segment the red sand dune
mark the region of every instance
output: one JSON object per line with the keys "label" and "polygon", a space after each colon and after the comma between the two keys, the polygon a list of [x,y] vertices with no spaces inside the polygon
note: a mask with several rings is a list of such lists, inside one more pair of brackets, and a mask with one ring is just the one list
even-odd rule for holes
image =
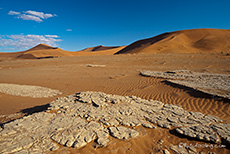
{"label": "red sand dune", "polygon": [[191,30],[184,30],[167,33],[162,34],[151,38],[140,40],[135,42],[123,49],[116,53],[116,54],[139,53],[157,53],[161,52],[166,53],[211,53],[230,52],[230,30],[216,29],[195,29]]}
{"label": "red sand dune", "polygon": [[2,59],[34,59],[49,58],[60,57],[73,56],[72,52],[63,50],[59,48],[52,47],[45,44],[40,44],[32,48],[25,51],[10,53],[0,53],[1,60]]}
{"label": "red sand dune", "polygon": [[25,59],[30,58],[28,59],[33,59],[33,57],[38,59],[41,58],[47,58],[62,57],[73,56],[73,53],[72,52],[63,50],[59,48],[49,46],[45,44],[40,44],[28,50],[24,51],[25,52],[17,57],[17,58],[21,58]]}

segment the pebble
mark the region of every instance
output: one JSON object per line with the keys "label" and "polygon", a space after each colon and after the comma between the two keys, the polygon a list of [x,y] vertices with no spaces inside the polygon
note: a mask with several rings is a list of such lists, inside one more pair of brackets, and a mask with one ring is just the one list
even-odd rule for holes
{"label": "pebble", "polygon": [[170,154],[170,152],[166,149],[164,149],[163,152],[165,154]]}

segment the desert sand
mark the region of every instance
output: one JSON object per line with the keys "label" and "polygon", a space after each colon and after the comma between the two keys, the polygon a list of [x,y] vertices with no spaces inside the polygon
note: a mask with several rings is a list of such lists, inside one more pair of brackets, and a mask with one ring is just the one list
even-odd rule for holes
{"label": "desert sand", "polygon": [[[95,47],[87,50],[80,51],[73,56],[61,56],[58,58],[49,58],[39,59],[39,57],[54,56],[53,54],[46,55],[46,51],[60,51],[63,49],[53,48],[44,48],[35,50],[26,51],[37,58],[30,59],[14,58],[26,54],[26,52],[14,53],[9,54],[3,53],[0,54],[1,59],[0,64],[0,83],[39,86],[57,90],[63,93],[56,96],[45,98],[36,98],[11,95],[4,93],[0,93],[0,100],[1,106],[0,110],[1,120],[3,124],[11,120],[36,111],[40,112],[47,108],[46,104],[56,100],[57,97],[63,97],[80,92],[88,91],[103,92],[109,94],[114,94],[124,96],[136,96],[148,100],[150,99],[159,101],[165,104],[170,104],[179,105],[185,110],[189,112],[200,112],[206,115],[212,115],[218,117],[223,120],[223,123],[230,123],[230,103],[229,99],[219,97],[215,97],[187,87],[176,85],[167,84],[164,78],[151,77],[147,77],[140,75],[140,71],[144,70],[155,71],[163,71],[186,70],[196,72],[205,73],[230,74],[230,57],[226,53],[220,51],[230,51],[217,45],[214,53],[214,48],[209,52],[199,49],[194,49],[188,48],[183,50],[188,53],[181,53],[182,50],[178,48],[176,42],[173,52],[156,52],[151,49],[152,53],[144,54],[146,52],[133,52],[138,54],[113,54],[123,50],[129,47],[102,48],[102,46],[96,47],[103,50],[95,51]],[[206,143],[210,147],[200,147],[196,148],[197,152],[201,151],[205,153],[211,152],[220,153],[230,153],[229,148],[220,147],[212,148],[216,143],[203,141],[176,134],[172,129],[170,132],[168,128],[162,128],[152,129],[138,126],[134,129],[139,132],[139,136],[126,140],[119,140],[109,135],[110,142],[106,147],[94,149],[94,141],[93,141],[81,148],[69,148],[60,144],[58,150],[50,153],[63,153],[67,152],[74,153],[153,153],[163,153],[162,150],[167,149],[171,154],[174,151],[169,148],[172,145],[193,145],[197,144],[202,146]],[[209,37],[218,31],[218,35],[224,36],[228,37],[228,31],[222,35],[223,30],[214,30],[213,34],[208,29]],[[189,34],[187,35],[197,41],[197,37],[203,38],[203,32],[200,36]],[[99,54],[94,56],[92,53]]]}

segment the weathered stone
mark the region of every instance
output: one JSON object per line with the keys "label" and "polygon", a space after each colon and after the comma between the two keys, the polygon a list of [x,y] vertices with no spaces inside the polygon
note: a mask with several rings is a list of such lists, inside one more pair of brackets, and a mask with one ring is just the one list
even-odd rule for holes
{"label": "weathered stone", "polygon": [[166,128],[170,129],[171,127],[169,122],[165,121],[158,120],[157,122],[159,127]]}
{"label": "weathered stone", "polygon": [[192,146],[188,146],[188,149],[192,151],[193,152],[197,152],[196,148],[195,148]]}
{"label": "weathered stone", "polygon": [[21,150],[22,150],[22,146],[20,144],[16,143],[9,145],[6,150],[6,153],[10,153],[17,152]]}
{"label": "weathered stone", "polygon": [[2,132],[1,130],[1,136],[6,136],[17,133],[18,132],[14,130],[7,127],[5,129],[4,128]]}
{"label": "weathered stone", "polygon": [[142,126],[148,128],[155,128],[157,127],[149,123],[142,123]]}
{"label": "weathered stone", "polygon": [[119,125],[119,122],[113,117],[105,117],[101,119],[100,118],[100,123],[101,121],[104,125],[109,126],[114,126]]}
{"label": "weathered stone", "polygon": [[189,154],[189,153],[184,147],[180,147],[176,145],[172,145],[170,148],[170,149],[178,154]]}
{"label": "weathered stone", "polygon": [[97,98],[99,97],[91,97],[92,102],[94,106],[99,107],[107,106],[109,104],[106,103],[104,98],[99,98],[101,97]]}
{"label": "weathered stone", "polygon": [[107,65],[99,65],[91,64],[87,64],[87,67],[105,67]]}
{"label": "weathered stone", "polygon": [[97,147],[103,147],[107,146],[107,145],[109,141],[109,139],[105,138],[98,138],[97,141],[96,141],[99,146]]}
{"label": "weathered stone", "polygon": [[166,149],[164,149],[163,152],[165,154],[170,154],[170,152]]}
{"label": "weathered stone", "polygon": [[30,137],[23,137],[23,138],[19,140],[19,144],[21,145],[23,149],[27,149],[31,147],[33,144],[34,140]]}
{"label": "weathered stone", "polygon": [[121,124],[124,126],[137,126],[141,125],[141,121],[136,118],[137,117],[130,116],[121,120]]}
{"label": "weathered stone", "polygon": [[[204,125],[189,127],[177,128],[176,131],[181,134],[191,137],[196,138],[202,140],[209,141],[217,143],[221,143],[221,140],[217,134],[219,133],[217,132],[220,132],[218,129],[214,129],[216,128],[214,127],[219,125],[217,124],[209,126],[202,126]],[[223,125],[224,127],[224,124],[220,124]],[[218,134],[222,134],[220,133]],[[227,132],[226,134],[228,134]]]}
{"label": "weathered stone", "polygon": [[168,121],[174,123],[178,123],[179,120],[178,117],[173,117],[171,116],[167,118]]}
{"label": "weathered stone", "polygon": [[133,138],[139,135],[140,134],[136,131],[135,130],[124,127],[118,126],[120,127],[109,127],[110,134],[114,137],[120,139],[124,139],[124,140],[128,139]]}
{"label": "weathered stone", "polygon": [[14,153],[15,154],[29,154],[29,151],[27,150],[23,150],[19,151]]}

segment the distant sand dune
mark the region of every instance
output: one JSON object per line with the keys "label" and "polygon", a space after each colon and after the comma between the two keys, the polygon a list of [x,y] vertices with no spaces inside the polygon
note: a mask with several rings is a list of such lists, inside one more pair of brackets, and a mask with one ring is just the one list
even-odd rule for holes
{"label": "distant sand dune", "polygon": [[81,55],[79,56],[97,55],[112,55],[116,53],[126,47],[126,46],[111,47],[99,46],[95,46],[97,47],[92,47],[81,50],[74,53],[75,56]]}
{"label": "distant sand dune", "polygon": [[87,48],[79,51],[73,52],[60,49],[61,48],[53,47],[49,46],[45,44],[40,44],[38,45],[25,51],[10,53],[0,53],[0,60],[4,60],[9,59],[7,60],[18,59],[37,59],[52,58],[65,57],[80,56],[99,55],[112,55],[124,48],[125,46],[114,46],[109,47],[103,46],[99,46]]}
{"label": "distant sand dune", "polygon": [[109,46],[99,45],[101,46],[91,47],[87,48],[80,51],[89,52],[99,51],[113,49],[121,47],[119,46]]}
{"label": "distant sand dune", "polygon": [[0,53],[0,60],[11,59],[37,59],[50,58],[65,57],[78,56],[101,55],[126,54],[161,53],[220,53],[230,55],[230,30],[216,29],[194,29],[192,30],[184,30],[167,33],[164,33],[154,37],[137,41],[127,46],[103,46],[103,45],[92,47],[87,48],[76,52],[66,51],[56,47],[52,47],[45,44],[40,44],[32,48],[25,51],[12,53]]}

